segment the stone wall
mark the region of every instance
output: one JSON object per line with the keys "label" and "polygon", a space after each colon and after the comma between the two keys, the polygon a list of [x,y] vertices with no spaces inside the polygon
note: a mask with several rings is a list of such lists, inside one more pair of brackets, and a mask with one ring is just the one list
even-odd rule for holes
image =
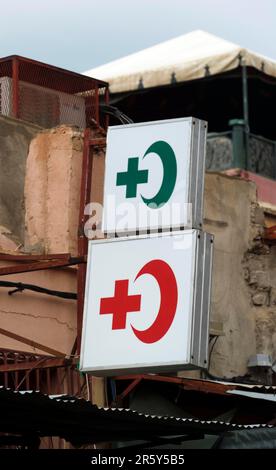
{"label": "stone wall", "polygon": [[249,250],[245,253],[243,262],[244,270],[244,276],[249,292],[251,309],[256,321],[256,352],[270,355],[275,361],[276,357],[276,246],[269,246],[264,244],[261,237],[264,217],[263,212],[259,207],[253,204],[252,207],[252,218],[251,218],[253,238],[253,243]]}
{"label": "stone wall", "polygon": [[215,234],[213,284],[211,310],[211,320],[221,322],[224,330],[224,336],[219,336],[213,349],[210,365],[210,372],[214,375],[221,377],[241,376],[249,373],[247,366],[249,357],[258,353],[270,354],[275,361],[276,354],[276,247],[268,247],[262,240],[264,224],[264,213],[257,200],[256,187],[254,183],[237,178],[230,178],[224,175],[207,173],[205,181],[205,214],[204,229]]}

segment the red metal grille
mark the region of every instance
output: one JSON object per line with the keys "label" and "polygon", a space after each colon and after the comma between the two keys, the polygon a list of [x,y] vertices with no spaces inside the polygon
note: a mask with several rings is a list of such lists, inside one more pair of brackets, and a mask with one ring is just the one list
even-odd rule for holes
{"label": "red metal grille", "polygon": [[104,123],[100,122],[99,103],[100,94],[104,96],[107,103],[108,98],[107,83],[79,74],[18,56],[10,56],[0,60],[0,114],[28,121],[45,128],[55,127],[62,124],[78,126],[79,128],[94,127],[104,127]]}
{"label": "red metal grille", "polygon": [[87,380],[77,369],[75,361],[71,359],[57,358],[53,357],[5,349],[0,349],[0,386],[14,390],[38,390],[49,395],[58,394],[67,394],[73,396],[92,397],[92,385],[91,380]]}

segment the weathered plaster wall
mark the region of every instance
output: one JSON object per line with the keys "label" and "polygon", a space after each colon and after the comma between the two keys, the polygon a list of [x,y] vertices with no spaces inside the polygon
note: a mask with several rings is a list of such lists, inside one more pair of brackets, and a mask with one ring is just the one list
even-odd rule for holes
{"label": "weathered plaster wall", "polygon": [[[70,354],[76,337],[76,300],[71,300],[63,299],[29,291],[17,292],[11,296],[7,294],[14,288],[0,288],[0,322],[1,328],[32,340],[66,354]],[[61,270],[49,270],[5,276],[1,276],[1,280],[5,280],[33,284],[55,290],[59,290],[69,292],[76,292],[76,276],[75,269],[70,268]],[[45,351],[35,349],[21,342],[12,339],[4,335],[0,334],[0,348],[5,348],[18,350],[29,351],[45,354]],[[7,265],[7,262],[2,262],[1,265]]]}
{"label": "weathered plaster wall", "polygon": [[[26,165],[25,190],[25,223],[26,227],[25,246],[19,248],[10,238],[10,233],[0,234],[0,251],[21,251],[37,253],[56,253],[69,252],[73,255],[77,255],[77,242],[82,162],[83,148],[83,134],[76,129],[67,127],[59,127],[54,129],[39,132],[31,142]],[[64,300],[27,291],[10,296],[8,294],[9,289],[0,288],[0,323],[2,328],[70,355],[76,336],[76,300]],[[52,289],[71,292],[76,292],[76,266],[68,269],[50,270],[0,277],[5,280],[29,283]],[[102,202],[102,187],[104,171],[104,160],[102,152],[95,152],[93,160],[93,173],[91,195],[93,201]],[[28,351],[33,351],[33,348],[0,334],[0,347]]]}
{"label": "weathered plaster wall", "polygon": [[[71,128],[62,128],[44,133],[40,129],[17,120],[0,117],[0,252],[7,252],[64,252],[71,251],[72,243],[76,249],[80,178],[82,154],[82,135]],[[70,355],[76,335],[76,301],[56,298],[27,291],[10,296],[7,294],[10,289],[0,288],[0,324],[2,328]],[[60,270],[50,270],[0,277],[4,280],[29,283],[56,290],[76,292],[76,268]],[[1,334],[0,339],[0,347],[28,351],[33,351],[32,347]],[[25,220],[27,233],[26,238],[27,243],[24,248],[24,230]],[[7,265],[7,261],[0,264]],[[28,243],[30,238],[32,243]]]}
{"label": "weathered plaster wall", "polygon": [[[31,143],[27,162],[25,188],[26,224],[26,230],[25,247],[26,251],[40,253],[54,253],[69,252],[73,255],[77,255],[77,243],[82,165],[83,149],[83,134],[75,129],[62,126],[57,128],[41,132]],[[103,151],[95,149],[93,155],[93,163],[91,193],[91,201],[102,204],[103,196],[104,158]]]}
{"label": "weathered plaster wall", "polygon": [[73,128],[59,127],[52,130],[39,133],[31,144],[27,162],[25,188],[26,226],[25,249],[31,252],[59,253],[66,252],[76,254],[78,226],[78,213],[80,193],[83,137],[81,133]]}
{"label": "weathered plaster wall", "polygon": [[274,361],[276,358],[276,246],[267,247],[260,240],[255,246],[245,254],[243,263],[244,265],[244,275],[248,288],[250,296],[250,302],[251,308],[256,320],[256,352],[270,355]]}
{"label": "weathered plaster wall", "polygon": [[250,237],[250,216],[251,200],[256,201],[256,192],[253,184],[240,180],[216,174],[207,174],[205,181],[205,218],[204,229],[215,234],[214,253],[214,262],[212,296],[211,315],[211,320],[222,322],[225,336],[219,337],[213,351],[211,361],[211,371],[214,375],[231,377],[245,373],[248,357],[255,353],[255,319],[251,311],[247,286],[244,281],[242,261],[244,254],[248,249]]}
{"label": "weathered plaster wall", "polygon": [[40,129],[39,127],[25,122],[6,117],[0,116],[0,208],[0,233],[7,233],[13,238],[20,242],[24,242],[24,185],[26,161],[30,142]]}
{"label": "weathered plaster wall", "polygon": [[205,214],[204,229],[215,234],[213,283],[211,313],[211,320],[222,322],[225,336],[220,336],[217,341],[212,353],[210,370],[212,374],[222,377],[230,377],[242,375],[248,372],[247,365],[249,357],[258,353],[270,354],[276,360],[276,268],[275,247],[269,247],[262,242],[264,219],[263,211],[257,202],[256,187],[254,183],[240,179],[212,173],[206,174],[205,185]]}

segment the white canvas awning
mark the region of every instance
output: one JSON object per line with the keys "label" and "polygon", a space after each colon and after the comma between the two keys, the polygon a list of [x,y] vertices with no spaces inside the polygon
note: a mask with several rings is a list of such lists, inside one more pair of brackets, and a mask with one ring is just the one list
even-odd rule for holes
{"label": "white canvas awning", "polygon": [[164,42],[157,45],[108,63],[85,72],[86,75],[109,82],[111,93],[131,91],[142,87],[146,88],[167,85],[175,81],[180,82],[202,78],[206,75],[206,67],[208,67],[208,73],[212,75],[235,69],[240,65],[241,56],[244,64],[254,67],[268,75],[276,77],[276,62],[268,58],[245,49],[240,46],[203,31],[197,30]]}

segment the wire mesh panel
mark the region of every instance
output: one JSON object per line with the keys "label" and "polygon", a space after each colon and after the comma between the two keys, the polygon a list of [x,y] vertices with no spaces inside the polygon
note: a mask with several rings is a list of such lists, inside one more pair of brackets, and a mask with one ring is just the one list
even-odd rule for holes
{"label": "wire mesh panel", "polygon": [[5,61],[0,61],[0,114],[7,116],[12,116],[13,112],[13,99],[12,76],[12,60],[7,60]]}
{"label": "wire mesh panel", "polygon": [[92,78],[18,56],[11,56],[0,60],[0,114],[31,122],[45,128],[54,127],[61,124],[72,125],[84,128],[91,126],[97,127],[101,126],[99,114],[99,95],[103,94],[107,99],[107,84]]}

